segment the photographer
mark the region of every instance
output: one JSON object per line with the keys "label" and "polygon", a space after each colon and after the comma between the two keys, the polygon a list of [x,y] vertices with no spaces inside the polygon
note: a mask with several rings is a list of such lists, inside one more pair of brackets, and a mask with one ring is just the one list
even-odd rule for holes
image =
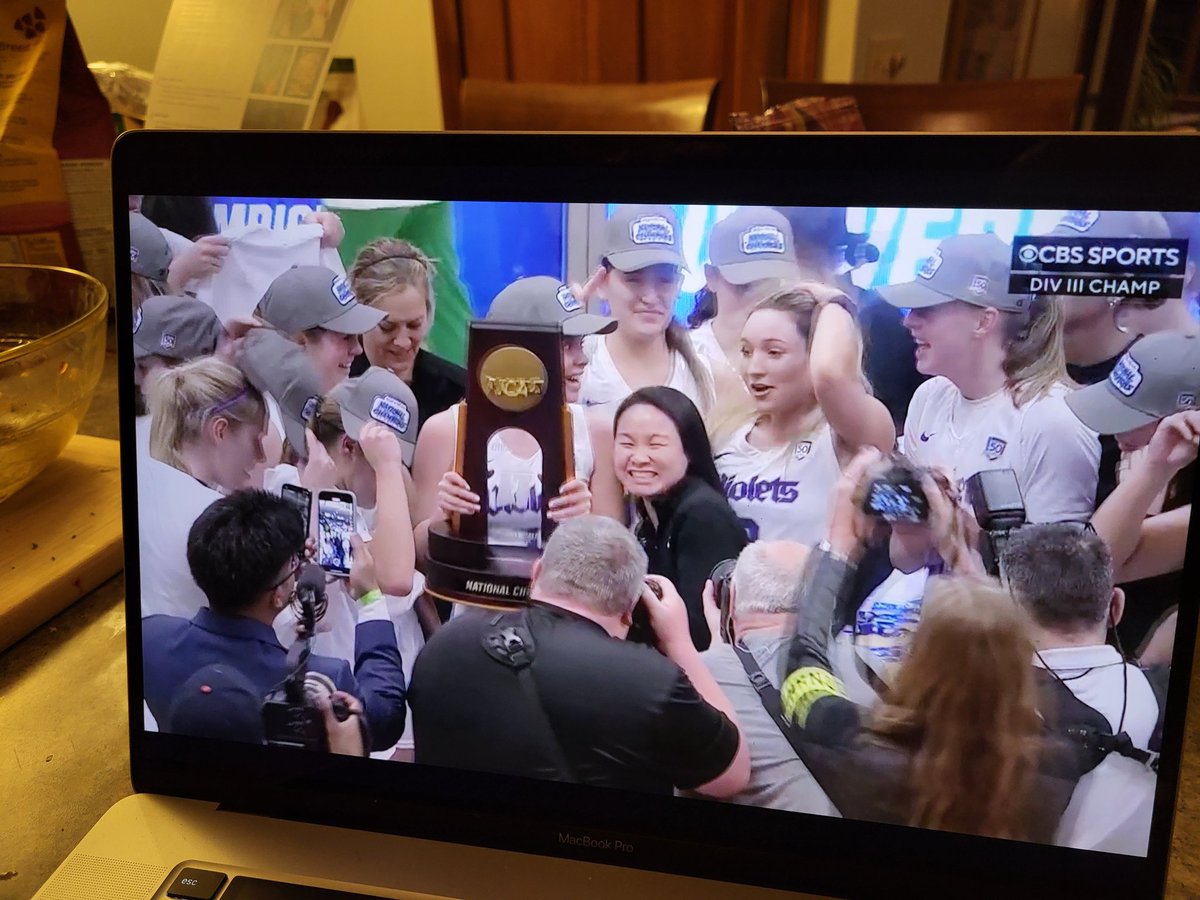
{"label": "photographer", "polygon": [[[512,612],[456,617],[432,637],[415,663],[411,693],[418,763],[668,794],[679,788],[718,798],[734,796],[746,786],[750,771],[749,750],[731,706],[693,646],[684,604],[668,580],[646,574],[647,557],[628,530],[610,518],[590,514],[558,524],[534,567],[528,608]],[[657,650],[625,640],[639,603],[644,607],[657,641]]]}
{"label": "photographer", "polygon": [[[305,531],[303,519],[287,501],[262,491],[241,491],[216,501],[201,514],[189,532],[187,555],[191,574],[209,602],[190,620],[160,614],[142,619],[142,634],[146,700],[156,720],[163,723],[170,704],[184,683],[205,665],[222,664],[238,667],[261,699],[291,673],[287,652],[272,630],[272,622],[292,601],[304,560]],[[374,750],[394,745],[403,730],[405,718],[405,686],[392,625],[385,621],[363,621],[357,628],[354,668],[343,660],[313,655],[308,660],[308,670],[328,676],[336,691],[348,692],[360,701]],[[371,555],[356,535],[349,590],[360,603],[380,596]]]}
{"label": "photographer", "polygon": [[[1167,669],[1144,670],[1124,659],[1119,649],[1106,643],[1106,635],[1119,623],[1126,603],[1122,590],[1112,585],[1113,560],[1104,541],[1097,535],[1070,524],[1028,526],[1011,532],[1002,559],[1012,595],[1030,615],[1036,654],[1034,659],[1043,699],[1040,706],[1053,734],[1079,730],[1088,709],[1104,716],[1100,726],[1108,735],[1127,735],[1135,749],[1157,748],[1162,714],[1160,697],[1165,698]],[[1056,842],[1067,846],[1145,856],[1157,775],[1140,761],[1112,750],[1080,778],[1059,828]],[[1086,708],[1076,709],[1072,697]]]}
{"label": "photographer", "polygon": [[1006,592],[991,580],[975,576],[942,577],[930,582],[924,598],[921,621],[905,659],[896,670],[886,697],[867,708],[851,702],[831,669],[828,648],[835,609],[848,587],[865,533],[871,527],[855,498],[874,458],[868,451],[851,462],[835,490],[827,538],[810,555],[797,600],[797,630],[788,650],[781,706],[806,753],[802,757],[845,817],[1019,839],[1049,841],[1070,796],[1071,781],[1050,774],[1030,660],[1034,652],[1023,617]]}
{"label": "photographer", "polygon": [[714,642],[700,656],[735,709],[750,750],[750,780],[745,788],[728,799],[734,803],[824,815],[837,815],[836,809],[800,759],[768,709],[752,680],[758,672],[770,680],[778,703],[779,657],[786,652],[793,630],[795,590],[810,548],[790,541],[759,541],[747,546],[737,558],[728,586],[728,613],[735,644],[721,641],[720,612],[714,602],[711,581],[704,599]]}

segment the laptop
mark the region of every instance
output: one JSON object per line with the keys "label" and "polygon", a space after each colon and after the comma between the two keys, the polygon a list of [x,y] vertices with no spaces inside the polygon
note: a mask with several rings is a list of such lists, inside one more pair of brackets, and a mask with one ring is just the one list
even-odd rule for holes
{"label": "laptop", "polygon": [[[126,557],[130,756],[135,794],[112,806],[38,893],[38,897],[199,897],[244,898],[627,896],[1153,896],[1163,890],[1175,807],[1197,620],[1195,604],[1179,606],[1157,754],[1140,833],[1120,848],[1080,849],[1047,841],[1011,840],[830,815],[526,778],[173,733],[149,719],[144,701],[153,676],[143,665],[141,528],[173,515],[165,495],[139,490],[139,474],[149,465],[135,419],[133,308],[118,302],[123,497]],[[992,231],[1013,248],[1012,271],[1032,294],[1031,279],[1101,277],[1083,265],[1054,265],[1054,245],[1088,246],[1087,215],[1075,217],[1077,240],[1047,238],[1070,212],[1151,211],[1174,214],[1200,211],[1192,142],[1186,138],[1112,135],[633,135],[218,133],[138,132],[122,136],[112,153],[116,259],[131,251],[127,196],[206,199],[219,232],[253,227],[284,233],[316,208],[334,209],[344,217],[343,265],[373,236],[400,234],[424,211],[440,244],[430,252],[459,283],[458,296],[443,295],[428,346],[462,363],[466,319],[484,314],[493,295],[518,275],[546,274],[581,283],[595,266],[605,220],[615,203],[668,204],[676,211],[688,264],[675,314],[686,319],[702,286],[711,225],[741,205],[837,209],[834,274],[864,292],[926,276],[942,239]],[[1191,262],[1163,262],[1167,249],[1186,253],[1186,234],[1130,236],[1131,245],[1162,250],[1125,292],[1176,298],[1191,290]],[[846,667],[883,672],[878,649],[890,615],[877,603]],[[1193,529],[1182,583],[1194,584],[1197,553]],[[1105,287],[1062,287],[1059,294],[1104,295]],[[117,296],[129,298],[131,283],[122,267]],[[1130,810],[1100,807],[1095,816],[1127,816]]]}

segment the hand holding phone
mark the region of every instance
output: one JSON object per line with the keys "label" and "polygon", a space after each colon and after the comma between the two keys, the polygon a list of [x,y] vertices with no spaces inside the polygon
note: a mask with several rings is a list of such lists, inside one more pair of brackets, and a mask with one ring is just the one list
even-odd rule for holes
{"label": "hand holding phone", "polygon": [[311,520],[312,492],[306,488],[293,484],[288,483],[281,486],[280,493],[282,498],[288,501],[303,515],[305,523],[305,533],[308,534],[311,530]]}
{"label": "hand holding phone", "polygon": [[342,577],[349,577],[352,563],[351,535],[355,533],[355,496],[347,491],[322,490],[318,495],[317,507],[318,519],[318,564],[329,573]]}

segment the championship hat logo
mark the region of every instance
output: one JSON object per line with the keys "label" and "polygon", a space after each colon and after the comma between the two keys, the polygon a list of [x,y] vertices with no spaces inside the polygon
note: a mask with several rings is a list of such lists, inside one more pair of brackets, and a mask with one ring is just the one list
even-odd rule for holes
{"label": "championship hat logo", "polygon": [[348,282],[339,275],[333,281],[331,285],[331,290],[335,299],[340,305],[345,306],[356,300],[355,296]]}
{"label": "championship hat logo", "polygon": [[674,229],[671,222],[663,216],[652,215],[639,217],[630,222],[630,237],[634,244],[661,244],[674,245]]}
{"label": "championship hat logo", "polygon": [[161,347],[166,350],[173,350],[176,346],[176,338],[174,334],[170,333],[163,333],[160,340]]}
{"label": "championship hat logo", "polygon": [[812,448],[812,441],[803,441],[798,444],[794,452],[794,457],[797,461],[801,461],[805,459],[810,455]]}
{"label": "championship hat logo", "polygon": [[786,248],[784,236],[780,229],[771,225],[756,225],[742,232],[739,237],[741,252],[747,255],[763,253],[782,254]]}
{"label": "championship hat logo", "polygon": [[917,274],[922,278],[929,279],[933,277],[942,265],[943,261],[942,253],[940,249],[936,249],[931,255],[924,260]]}
{"label": "championship hat logo", "polygon": [[1097,222],[1100,214],[1098,210],[1068,210],[1058,224],[1082,233],[1091,229]]}
{"label": "championship hat logo", "polygon": [[582,308],[580,303],[570,290],[569,288],[564,285],[559,287],[555,298],[564,311],[569,312],[575,312]]}
{"label": "championship hat logo", "polygon": [[301,415],[302,420],[306,422],[311,420],[316,411],[319,400],[318,395],[313,395],[306,400],[302,408]]}
{"label": "championship hat logo", "polygon": [[143,310],[139,307],[134,310],[133,325],[133,333],[136,334],[139,330],[143,321]]}
{"label": "championship hat logo", "polygon": [[130,251],[131,264],[137,262],[140,256],[140,252],[138,248],[134,246],[131,246]]}
{"label": "championship hat logo", "polygon": [[1143,375],[1139,363],[1127,353],[1118,362],[1110,374],[1109,381],[1118,392],[1127,397],[1133,396],[1143,380]]}
{"label": "championship hat logo", "polygon": [[388,394],[375,395],[371,405],[370,417],[400,433],[406,432],[410,423],[411,415],[407,407],[400,399]]}
{"label": "championship hat logo", "polygon": [[1003,454],[1008,443],[1004,440],[995,436],[991,436],[987,438],[984,450],[985,457],[990,461],[995,461]]}
{"label": "championship hat logo", "polygon": [[1196,399],[1194,392],[1182,392],[1178,395],[1176,405],[1178,409],[1182,410],[1187,409],[1191,409],[1195,407]]}
{"label": "championship hat logo", "polygon": [[972,294],[978,296],[982,296],[986,294],[988,290],[989,282],[988,277],[981,275],[975,275],[972,278],[967,290]]}

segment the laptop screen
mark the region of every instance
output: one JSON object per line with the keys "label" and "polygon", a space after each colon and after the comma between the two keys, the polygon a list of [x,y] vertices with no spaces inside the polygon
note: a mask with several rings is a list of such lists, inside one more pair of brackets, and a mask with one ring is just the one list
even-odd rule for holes
{"label": "laptop screen", "polygon": [[[825,144],[806,167],[770,141],[573,140],[463,136],[291,136],[204,136],[158,134],[123,139],[115,157],[118,259],[129,243],[130,278],[118,273],[135,779],[150,787],[351,824],[830,893],[863,891],[889,869],[927,888],[1036,875],[1041,886],[1162,884],[1196,618],[1181,608],[1200,411],[1200,347],[1195,246],[1200,215],[1150,183],[1124,191],[1063,163],[1078,151],[1129,155],[1129,145],[1019,139]],[[368,808],[374,795],[413,813],[401,822]],[[927,150],[948,174],[940,183],[915,161]],[[538,165],[525,152],[563,154]]]}

